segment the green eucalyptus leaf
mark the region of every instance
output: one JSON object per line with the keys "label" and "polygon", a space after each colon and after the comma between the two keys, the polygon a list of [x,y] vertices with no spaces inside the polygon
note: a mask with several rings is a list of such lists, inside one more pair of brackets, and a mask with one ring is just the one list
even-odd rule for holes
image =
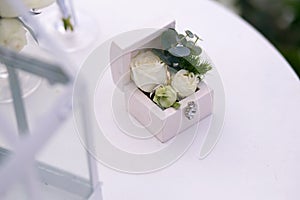
{"label": "green eucalyptus leaf", "polygon": [[192,54],[195,55],[200,55],[202,53],[202,49],[193,42],[192,41],[188,41],[185,45],[186,47],[190,49]]}
{"label": "green eucalyptus leaf", "polygon": [[177,41],[178,33],[177,34],[176,30],[172,29],[169,29],[165,31],[162,34],[161,39],[162,45],[164,49],[168,49],[172,47],[177,45]]}
{"label": "green eucalyptus leaf", "polygon": [[187,43],[187,39],[186,38],[183,34],[179,34],[177,38],[177,42],[180,44],[185,45]]}
{"label": "green eucalyptus leaf", "polygon": [[191,52],[192,54],[197,56],[201,54],[202,52],[202,51],[201,47],[200,47],[196,45],[191,49]]}
{"label": "green eucalyptus leaf", "polygon": [[196,40],[199,40],[204,41],[196,34],[193,35],[198,39]]}
{"label": "green eucalyptus leaf", "polygon": [[187,30],[184,32],[186,33],[188,37],[193,38],[194,36],[194,35],[191,31]]}
{"label": "green eucalyptus leaf", "polygon": [[173,47],[168,50],[169,52],[170,53],[175,56],[180,57],[184,57],[190,55],[190,49],[186,47],[182,46],[176,46],[178,47]]}
{"label": "green eucalyptus leaf", "polygon": [[195,43],[192,41],[188,41],[185,45],[187,48],[192,49],[195,47]]}

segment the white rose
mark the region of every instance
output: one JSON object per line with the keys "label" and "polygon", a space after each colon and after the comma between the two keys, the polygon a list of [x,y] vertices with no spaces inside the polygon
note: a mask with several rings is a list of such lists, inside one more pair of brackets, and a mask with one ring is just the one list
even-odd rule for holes
{"label": "white rose", "polygon": [[23,26],[18,20],[14,19],[0,19],[0,45],[8,48],[12,50],[19,51],[27,44],[26,33],[26,31]]}
{"label": "white rose", "polygon": [[181,70],[177,72],[172,79],[172,80],[171,84],[172,86],[181,98],[187,97],[188,96],[194,93],[196,90],[200,80],[199,80],[198,76],[195,76],[194,73],[190,72],[186,70]]}
{"label": "white rose", "polygon": [[23,0],[29,8],[34,8],[38,9],[46,7],[50,5],[56,1],[57,0]]}
{"label": "white rose", "polygon": [[133,58],[130,64],[131,72],[131,78],[140,89],[146,92],[151,92],[157,85],[161,84],[165,84],[167,81],[167,65],[163,63],[160,59],[160,58],[150,51],[145,51],[147,52],[141,52]]}
{"label": "white rose", "polygon": [[173,106],[177,99],[177,95],[175,90],[169,85],[165,86],[160,86],[157,90],[156,88],[154,99],[153,97],[153,101],[161,107],[164,108],[168,108],[172,106]]}
{"label": "white rose", "polygon": [[[13,8],[9,2],[11,0],[0,0],[0,16],[3,17],[16,17],[20,15],[15,8]],[[39,8],[44,8],[44,7],[48,6],[54,2],[56,1],[54,0],[22,0],[22,1],[25,5],[26,6],[31,9],[32,8],[41,9]]]}

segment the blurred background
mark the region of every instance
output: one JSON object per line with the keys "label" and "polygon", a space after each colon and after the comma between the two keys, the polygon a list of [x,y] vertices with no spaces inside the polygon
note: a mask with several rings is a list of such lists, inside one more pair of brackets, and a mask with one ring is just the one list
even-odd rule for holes
{"label": "blurred background", "polygon": [[300,0],[216,0],[235,12],[241,16],[258,30],[277,48],[290,64],[300,78]]}

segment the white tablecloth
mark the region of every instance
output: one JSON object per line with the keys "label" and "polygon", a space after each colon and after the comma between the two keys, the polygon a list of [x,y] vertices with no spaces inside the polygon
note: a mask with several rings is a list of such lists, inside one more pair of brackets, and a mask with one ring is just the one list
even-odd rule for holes
{"label": "white tablecloth", "polygon": [[[165,16],[176,19],[178,30],[190,29],[204,37],[203,46],[217,67],[222,79],[225,90],[226,100],[226,116],[222,136],[214,150],[205,160],[198,159],[202,139],[197,139],[188,151],[177,162],[163,170],[147,174],[137,175],[122,173],[106,167],[99,163],[100,179],[103,183],[104,200],[171,199],[187,199],[191,200],[206,199],[226,199],[263,200],[267,199],[278,200],[286,199],[295,200],[300,198],[299,186],[300,182],[300,129],[299,125],[300,99],[300,87],[299,80],[289,65],[276,49],[259,33],[240,18],[213,1],[202,0],[185,2],[176,0],[172,1],[111,0],[103,1],[92,0],[88,1],[80,0],[75,1],[75,7],[95,18],[100,29],[99,38],[91,47],[71,54],[72,58],[78,63],[82,63],[90,51],[95,47],[111,37],[120,33],[144,27],[149,21],[154,21]],[[57,139],[63,147],[67,141],[78,143],[77,139],[68,138],[67,140]],[[81,161],[73,157],[64,161],[70,165]],[[58,161],[59,153],[51,159],[61,164],[62,160]],[[84,148],[79,145],[78,155],[84,153]],[[106,126],[114,126],[112,123]],[[63,154],[68,153],[59,151]]]}

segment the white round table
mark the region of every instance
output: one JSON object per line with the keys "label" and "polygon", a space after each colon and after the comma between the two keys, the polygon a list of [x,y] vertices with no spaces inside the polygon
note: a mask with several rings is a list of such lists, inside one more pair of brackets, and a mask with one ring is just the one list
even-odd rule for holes
{"label": "white round table", "polygon": [[89,1],[79,0],[75,2],[75,7],[85,11],[96,19],[100,28],[99,40],[90,48],[70,54],[77,63],[82,63],[92,49],[106,40],[117,34],[135,29],[142,28],[149,22],[165,16],[176,19],[178,30],[190,29],[202,36],[204,40],[202,45],[217,67],[223,82],[226,98],[226,116],[221,138],[213,151],[207,158],[200,160],[199,153],[202,142],[201,138],[196,140],[188,151],[174,164],[160,171],[138,175],[122,173],[99,164],[100,179],[103,183],[103,196],[105,200],[166,199],[187,199],[191,200],[206,199],[224,199],[265,200],[300,199],[299,187],[300,183],[300,128],[299,124],[300,100],[300,86],[298,78],[289,65],[276,49],[259,33],[239,17],[215,2],[206,0],[182,1],[151,1],[125,0]]}

